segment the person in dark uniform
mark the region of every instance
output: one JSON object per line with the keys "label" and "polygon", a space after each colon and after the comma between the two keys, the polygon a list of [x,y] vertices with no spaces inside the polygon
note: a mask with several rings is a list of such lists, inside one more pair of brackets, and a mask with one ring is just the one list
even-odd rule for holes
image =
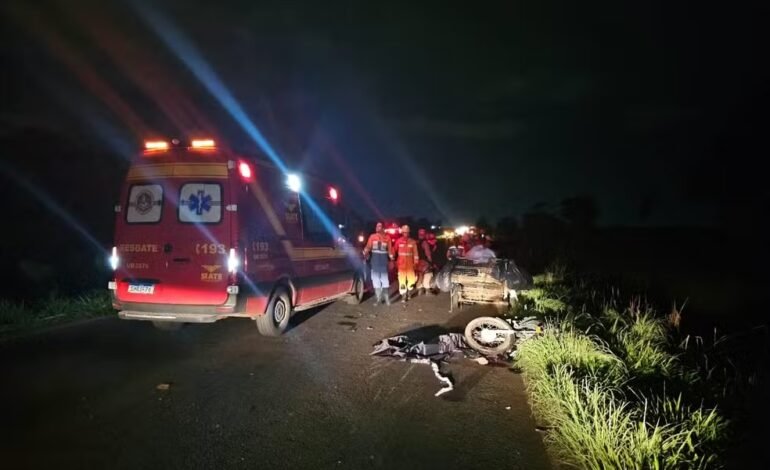
{"label": "person in dark uniform", "polygon": [[368,257],[371,253],[371,276],[372,282],[375,292],[375,306],[382,302],[390,306],[390,299],[388,271],[389,260],[393,259],[393,246],[390,236],[384,231],[382,222],[377,222],[375,233],[371,234],[364,249],[364,257]]}

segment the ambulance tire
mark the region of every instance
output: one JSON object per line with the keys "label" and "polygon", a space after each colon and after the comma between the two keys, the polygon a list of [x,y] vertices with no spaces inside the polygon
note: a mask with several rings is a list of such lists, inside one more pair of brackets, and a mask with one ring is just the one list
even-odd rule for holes
{"label": "ambulance tire", "polygon": [[161,321],[152,321],[153,326],[158,330],[167,331],[177,331],[182,328],[184,324],[183,322]]}
{"label": "ambulance tire", "polygon": [[285,288],[280,287],[275,290],[272,296],[265,314],[257,317],[256,324],[259,333],[264,336],[279,336],[287,329],[292,309],[289,295]]}
{"label": "ambulance tire", "polygon": [[364,283],[362,277],[357,275],[354,281],[353,288],[353,292],[343,298],[345,302],[352,305],[356,305],[360,304],[363,300],[365,289]]}

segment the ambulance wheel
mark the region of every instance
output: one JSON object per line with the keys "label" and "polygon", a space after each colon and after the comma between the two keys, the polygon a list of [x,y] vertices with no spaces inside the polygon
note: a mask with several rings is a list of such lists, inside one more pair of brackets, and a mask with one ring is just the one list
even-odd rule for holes
{"label": "ambulance wheel", "polygon": [[259,333],[265,336],[280,336],[287,328],[291,313],[291,302],[287,291],[283,288],[278,288],[274,293],[268,305],[266,313],[256,318],[256,325]]}
{"label": "ambulance wheel", "polygon": [[185,324],[181,322],[163,321],[152,321],[153,326],[158,330],[167,331],[176,331],[182,328],[182,326]]}
{"label": "ambulance wheel", "polygon": [[363,280],[360,276],[356,276],[353,286],[353,292],[348,295],[344,297],[345,302],[352,305],[356,305],[360,304],[363,300],[364,294],[364,284]]}

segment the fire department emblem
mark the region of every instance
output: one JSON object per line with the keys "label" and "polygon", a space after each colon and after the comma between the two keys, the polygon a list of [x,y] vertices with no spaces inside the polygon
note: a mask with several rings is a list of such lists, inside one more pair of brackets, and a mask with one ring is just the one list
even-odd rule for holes
{"label": "fire department emblem", "polygon": [[147,190],[142,190],[138,195],[136,199],[135,209],[139,214],[144,215],[151,211],[154,205],[154,201],[153,196],[151,192]]}

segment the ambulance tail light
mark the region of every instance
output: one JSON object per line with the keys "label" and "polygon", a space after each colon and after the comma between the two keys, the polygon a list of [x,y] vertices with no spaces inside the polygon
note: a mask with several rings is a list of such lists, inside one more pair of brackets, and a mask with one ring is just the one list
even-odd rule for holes
{"label": "ambulance tail light", "polygon": [[232,275],[236,274],[238,269],[240,265],[240,260],[237,252],[235,248],[231,248],[229,251],[228,261],[227,259],[228,272]]}
{"label": "ambulance tail light", "polygon": [[117,249],[114,245],[112,248],[111,256],[109,258],[110,265],[113,271],[117,270],[117,267],[118,269],[120,263],[120,259],[118,255]]}
{"label": "ambulance tail light", "polygon": [[254,176],[254,172],[251,165],[245,161],[238,161],[238,172],[240,176],[243,181],[252,181]]}
{"label": "ambulance tail light", "polygon": [[158,152],[167,151],[169,148],[169,142],[165,141],[145,141],[145,152]]}

